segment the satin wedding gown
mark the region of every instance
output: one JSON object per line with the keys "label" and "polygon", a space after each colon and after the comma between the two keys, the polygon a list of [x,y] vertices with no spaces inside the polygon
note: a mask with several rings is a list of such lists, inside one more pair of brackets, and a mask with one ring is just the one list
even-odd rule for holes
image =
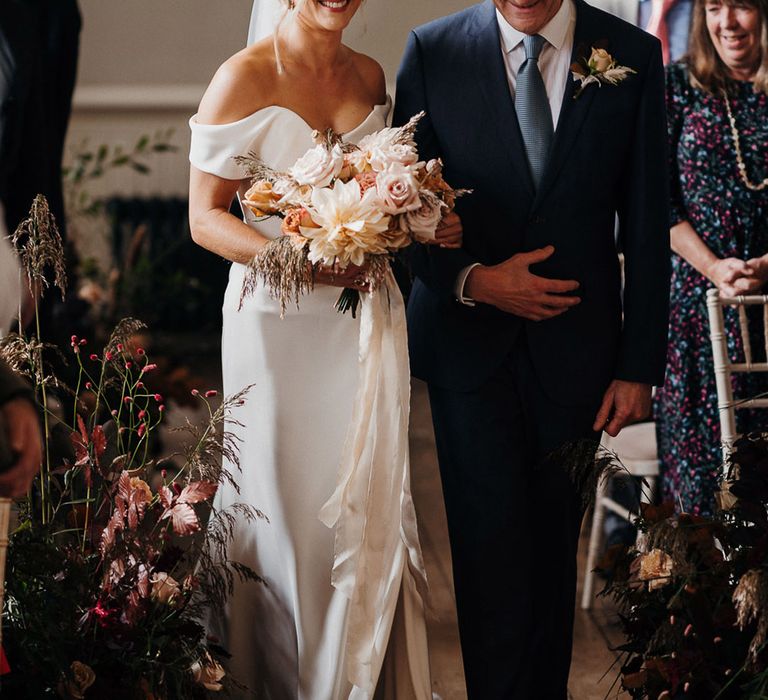
{"label": "satin wedding gown", "polygon": [[[238,309],[245,266],[233,263],[223,305],[223,377],[226,396],[253,384],[245,405],[234,413],[228,427],[240,437],[241,474],[233,470],[242,492],[223,487],[216,498],[219,509],[241,501],[260,509],[269,520],[239,524],[229,556],[248,565],[265,578],[268,585],[240,584],[213,630],[233,657],[228,672],[251,690],[240,696],[275,700],[361,700],[383,697],[401,700],[431,700],[423,599],[417,584],[423,578],[423,566],[402,532],[415,525],[407,480],[393,505],[398,515],[361,523],[364,532],[389,534],[397,546],[366,552],[371,567],[360,566],[346,587],[332,585],[332,572],[348,563],[354,552],[335,550],[334,532],[317,517],[337,486],[340,459],[358,388],[360,321],[333,309],[341,289],[320,285],[280,318],[279,305],[262,287]],[[246,174],[233,157],[253,153],[273,168],[286,170],[313,145],[312,130],[300,116],[283,107],[270,106],[231,124],[204,125],[191,118],[192,142],[189,162],[199,169],[229,180],[241,180]],[[351,143],[385,126],[391,103],[376,106],[361,124],[343,137]],[[271,238],[279,235],[279,219],[255,222],[249,211],[244,221]],[[351,504],[352,518],[368,513],[366,502]],[[376,580],[366,579],[366,571],[385,571]],[[244,180],[238,190],[241,198],[249,184]],[[375,512],[394,513],[389,504]]]}

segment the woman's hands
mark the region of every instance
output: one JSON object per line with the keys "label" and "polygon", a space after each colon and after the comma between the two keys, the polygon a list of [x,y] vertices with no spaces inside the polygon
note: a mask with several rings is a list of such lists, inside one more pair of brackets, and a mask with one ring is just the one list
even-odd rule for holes
{"label": "woman's hands", "polygon": [[723,296],[730,297],[758,293],[768,282],[768,260],[764,256],[743,261],[737,258],[729,258],[717,259],[708,267],[707,276],[718,288]]}
{"label": "woman's hands", "polygon": [[358,291],[365,292],[369,290],[369,286],[366,281],[367,271],[368,265],[359,266],[352,264],[343,269],[336,263],[331,266],[317,266],[314,271],[314,277],[315,283],[325,285],[358,290]]}

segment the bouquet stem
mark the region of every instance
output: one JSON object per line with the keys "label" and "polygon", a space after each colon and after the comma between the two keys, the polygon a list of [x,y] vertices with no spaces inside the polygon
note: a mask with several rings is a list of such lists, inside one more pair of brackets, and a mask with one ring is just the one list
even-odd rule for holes
{"label": "bouquet stem", "polygon": [[351,311],[352,317],[356,319],[356,315],[360,302],[360,294],[358,290],[348,288],[344,288],[339,297],[335,305],[335,309],[342,314]]}

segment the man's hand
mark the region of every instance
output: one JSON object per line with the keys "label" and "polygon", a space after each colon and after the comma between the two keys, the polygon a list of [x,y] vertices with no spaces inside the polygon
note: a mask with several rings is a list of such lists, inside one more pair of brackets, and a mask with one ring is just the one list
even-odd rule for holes
{"label": "man's hand", "polygon": [[558,316],[580,302],[579,297],[563,294],[575,291],[579,286],[578,282],[544,278],[529,272],[529,266],[542,262],[551,257],[555,250],[552,245],[529,252],[517,254],[500,264],[493,266],[478,266],[470,271],[465,284],[466,294],[477,301],[495,306],[501,310],[530,320],[539,321]]}
{"label": "man's hand", "polygon": [[463,240],[463,229],[461,221],[459,217],[454,211],[444,216],[437,227],[434,240],[428,242],[429,244],[438,245],[442,248],[449,248],[453,249],[461,247]]}
{"label": "man's hand", "polygon": [[615,438],[623,428],[629,424],[642,420],[650,415],[652,387],[647,384],[618,380],[614,380],[609,386],[605,394],[593,427],[595,431],[604,431]]}
{"label": "man's hand", "polygon": [[42,459],[42,439],[36,410],[31,402],[25,399],[14,399],[4,404],[0,409],[7,434],[0,439],[7,439],[10,450],[16,457],[15,464],[8,470],[0,474],[0,497],[15,498],[23,496],[28,490],[41,465]]}

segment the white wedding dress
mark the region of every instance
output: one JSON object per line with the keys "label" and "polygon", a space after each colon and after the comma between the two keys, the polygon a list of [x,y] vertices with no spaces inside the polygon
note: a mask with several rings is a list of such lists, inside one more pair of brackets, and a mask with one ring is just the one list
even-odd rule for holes
{"label": "white wedding dress", "polygon": [[[367,518],[368,511],[391,514],[357,524],[376,541],[387,539],[396,546],[369,545],[365,561],[342,586],[331,577],[359,553],[340,550],[338,536],[317,517],[339,483],[339,463],[358,390],[360,321],[333,309],[341,289],[320,285],[281,319],[279,305],[262,287],[238,309],[245,266],[233,263],[223,305],[223,377],[226,396],[253,384],[244,406],[235,412],[228,427],[240,437],[241,473],[234,472],[241,491],[223,487],[216,498],[219,509],[241,501],[260,509],[269,519],[252,523],[240,522],[229,556],[250,566],[266,579],[267,585],[239,584],[220,620],[211,627],[233,657],[228,671],[252,691],[240,696],[280,700],[360,700],[383,697],[401,700],[432,700],[423,606],[419,583],[424,575],[419,552],[402,532],[415,529],[408,482],[394,501],[377,510],[362,502],[351,502],[348,518]],[[189,161],[198,169],[232,181],[246,177],[233,157],[253,153],[273,168],[286,170],[313,145],[312,130],[297,113],[272,105],[229,125],[204,125],[191,118],[192,142]],[[345,139],[353,142],[385,126],[391,102],[376,107]],[[279,219],[256,223],[248,213],[245,221],[269,237],[279,236]],[[364,501],[377,492],[370,487],[359,500]],[[244,179],[239,190],[241,198],[248,184]]]}

